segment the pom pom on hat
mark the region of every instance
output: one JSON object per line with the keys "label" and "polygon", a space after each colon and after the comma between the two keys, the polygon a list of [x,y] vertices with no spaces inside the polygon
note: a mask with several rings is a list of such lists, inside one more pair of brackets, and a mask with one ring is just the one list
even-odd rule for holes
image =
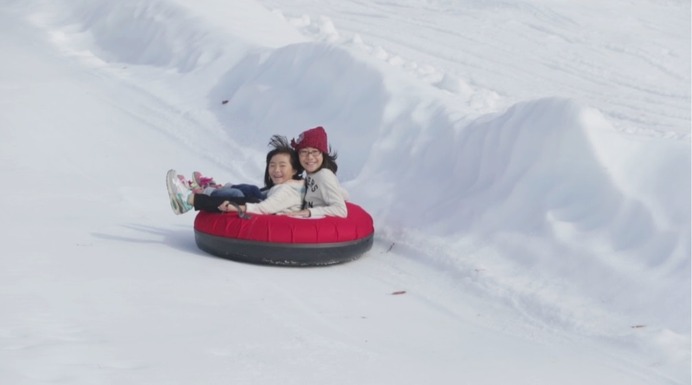
{"label": "pom pom on hat", "polygon": [[307,130],[300,134],[297,139],[291,139],[291,146],[297,151],[309,147],[315,148],[319,150],[323,153],[328,153],[328,145],[327,136],[326,132],[323,127],[320,126]]}

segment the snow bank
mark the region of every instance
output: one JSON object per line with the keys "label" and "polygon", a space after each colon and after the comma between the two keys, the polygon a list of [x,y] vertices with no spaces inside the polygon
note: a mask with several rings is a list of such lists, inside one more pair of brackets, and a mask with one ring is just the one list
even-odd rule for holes
{"label": "snow bank", "polygon": [[[340,176],[352,191],[354,199],[371,208],[380,230],[394,242],[411,243],[410,236],[426,245],[425,237],[435,238],[450,255],[448,265],[465,268],[465,255],[454,255],[451,245],[469,238],[495,250],[500,262],[516,267],[512,274],[527,274],[538,281],[559,282],[568,279],[594,299],[609,302],[625,313],[647,308],[645,317],[683,333],[689,326],[689,312],[681,317],[677,308],[690,301],[690,292],[670,295],[671,288],[689,285],[690,185],[678,183],[690,178],[689,150],[683,141],[630,144],[631,139],[610,135],[612,127],[599,113],[567,99],[549,98],[524,102],[493,114],[473,115],[468,107],[454,105],[442,96],[443,91],[425,82],[407,77],[405,68],[384,64],[369,55],[324,43],[285,39],[290,43],[271,48],[258,41],[248,41],[237,27],[223,29],[223,15],[200,14],[177,3],[161,1],[128,1],[118,5],[94,1],[82,4],[61,22],[89,38],[88,49],[105,62],[153,66],[184,73],[210,71],[202,77],[216,80],[208,90],[208,108],[215,113],[232,138],[242,145],[261,149],[267,137],[278,132],[293,137],[304,128],[323,124],[330,133],[331,143],[340,154]],[[276,26],[277,32],[289,28],[276,15],[249,3],[235,8]],[[653,150],[671,157],[655,156],[635,170],[630,162]],[[648,271],[653,283],[642,285],[637,279]],[[619,161],[607,153],[617,148],[621,164],[607,163]],[[599,279],[618,283],[614,286],[593,284]],[[394,194],[393,199],[382,202],[383,194]],[[574,274],[574,269],[582,269],[589,274]],[[522,290],[520,285],[507,290]]]}

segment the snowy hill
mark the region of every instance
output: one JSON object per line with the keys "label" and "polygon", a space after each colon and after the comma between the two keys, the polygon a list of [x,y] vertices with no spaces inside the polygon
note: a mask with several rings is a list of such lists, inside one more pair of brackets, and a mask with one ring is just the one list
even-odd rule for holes
{"label": "snowy hill", "polygon": [[[243,383],[264,384],[499,384],[690,384],[690,4],[679,1],[610,2],[500,1],[415,1],[391,2],[250,0],[185,2],[172,0],[82,1],[9,1],[0,13],[3,85],[0,154],[7,195],[2,206],[3,251],[0,262],[0,382],[11,384],[191,384]],[[195,248],[191,214],[175,217],[169,207],[162,177],[170,167],[186,173],[199,169],[224,181],[261,183],[267,139],[274,133],[292,137],[314,125],[324,125],[339,156],[339,177],[355,201],[374,215],[376,246],[357,262],[320,269],[290,269],[248,265],[214,258]]]}

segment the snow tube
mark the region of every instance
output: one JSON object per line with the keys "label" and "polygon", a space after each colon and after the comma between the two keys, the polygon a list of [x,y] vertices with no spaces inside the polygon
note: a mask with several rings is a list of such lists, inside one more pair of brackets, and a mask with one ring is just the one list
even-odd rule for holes
{"label": "snow tube", "polygon": [[242,219],[235,213],[212,213],[200,211],[195,218],[194,227],[197,246],[202,250],[216,256],[242,262],[289,266],[320,266],[337,264],[357,259],[372,247],[374,232],[373,220],[369,214],[358,205],[347,202],[348,214],[346,218],[331,217],[313,218],[293,218],[288,216],[251,214],[251,219]]}

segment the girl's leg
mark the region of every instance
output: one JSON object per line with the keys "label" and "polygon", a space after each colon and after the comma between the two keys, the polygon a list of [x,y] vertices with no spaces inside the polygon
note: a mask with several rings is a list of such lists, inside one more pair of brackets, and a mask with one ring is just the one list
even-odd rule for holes
{"label": "girl's leg", "polygon": [[232,187],[242,192],[245,197],[252,197],[257,199],[262,200],[266,198],[261,192],[258,186],[248,184],[237,184]]}
{"label": "girl's leg", "polygon": [[228,199],[221,197],[214,197],[202,194],[193,194],[193,203],[194,209],[198,211],[217,212],[222,212],[217,208]]}
{"label": "girl's leg", "polygon": [[241,197],[228,197],[210,196],[202,194],[194,194],[192,200],[193,198],[193,205],[195,210],[200,211],[213,212],[217,213],[221,212],[218,208],[221,204],[227,201],[238,204],[245,204],[247,200]]}
{"label": "girl's leg", "polygon": [[236,198],[240,198],[245,196],[242,191],[229,185],[225,185],[222,187],[214,190],[208,195],[215,197]]}

